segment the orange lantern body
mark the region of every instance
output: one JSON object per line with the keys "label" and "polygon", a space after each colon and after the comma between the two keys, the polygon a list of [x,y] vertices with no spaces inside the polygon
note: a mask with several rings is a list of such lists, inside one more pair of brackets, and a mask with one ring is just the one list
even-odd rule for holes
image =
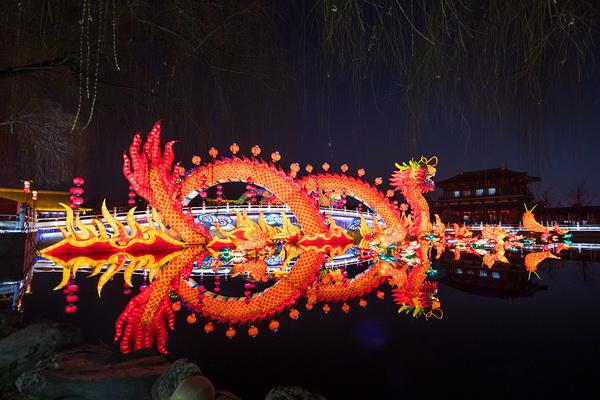
{"label": "orange lantern body", "polygon": [[343,173],[345,173],[348,169],[349,168],[347,164],[342,164],[340,168]]}
{"label": "orange lantern body", "polygon": [[292,163],[290,166],[290,170],[297,173],[300,169],[300,165],[297,163]]}
{"label": "orange lantern body", "polygon": [[236,332],[234,328],[233,327],[229,327],[229,328],[226,332],[226,336],[230,339],[234,337],[236,334]]}
{"label": "orange lantern body", "polygon": [[271,320],[269,324],[269,328],[274,332],[278,332],[277,331],[279,328],[280,323],[276,320]]}
{"label": "orange lantern body", "polygon": [[345,302],[342,306],[342,309],[344,313],[348,313],[350,308],[350,306],[346,303]]}
{"label": "orange lantern body", "polygon": [[299,311],[295,309],[291,309],[289,313],[290,318],[296,320],[299,318]]}
{"label": "orange lantern body", "polygon": [[325,304],[323,307],[323,311],[326,313],[328,313],[330,310],[330,308],[328,304]]}
{"label": "orange lantern body", "polygon": [[251,152],[254,157],[258,156],[261,152],[261,150],[260,146],[256,145],[251,148]]}
{"label": "orange lantern body", "polygon": [[327,172],[329,170],[330,166],[328,163],[324,163],[322,166],[322,169]]}
{"label": "orange lantern body", "polygon": [[210,152],[208,152],[211,157],[215,158],[217,157],[219,152],[218,151],[216,148],[212,147],[209,151]]}
{"label": "orange lantern body", "polygon": [[187,322],[190,324],[192,324],[196,322],[197,318],[195,313],[191,313],[187,318]]}
{"label": "orange lantern body", "polygon": [[205,324],[204,329],[207,334],[212,332],[214,330],[214,326],[212,322],[207,322],[209,323]]}
{"label": "orange lantern body", "polygon": [[362,168],[358,170],[357,173],[359,177],[361,177],[365,175],[366,171]]}
{"label": "orange lantern body", "polygon": [[363,299],[360,299],[359,303],[360,307],[364,307],[362,308],[366,307],[367,303],[367,301]]}
{"label": "orange lantern body", "polygon": [[192,158],[192,163],[197,166],[199,165],[201,161],[201,157],[196,155],[195,154]]}
{"label": "orange lantern body", "polygon": [[172,309],[175,311],[179,311],[181,308],[181,303],[177,301],[177,302],[172,303]]}
{"label": "orange lantern body", "polygon": [[272,153],[271,156],[272,161],[275,162],[279,161],[281,158],[280,152],[276,151]]}
{"label": "orange lantern body", "polygon": [[235,156],[240,149],[239,145],[238,145],[235,143],[234,143],[230,146],[230,150]]}
{"label": "orange lantern body", "polygon": [[312,173],[313,169],[312,165],[308,164],[305,168],[305,169],[309,174]]}
{"label": "orange lantern body", "polygon": [[248,330],[248,334],[252,337],[256,337],[258,333],[258,328],[257,328],[253,325],[252,324]]}

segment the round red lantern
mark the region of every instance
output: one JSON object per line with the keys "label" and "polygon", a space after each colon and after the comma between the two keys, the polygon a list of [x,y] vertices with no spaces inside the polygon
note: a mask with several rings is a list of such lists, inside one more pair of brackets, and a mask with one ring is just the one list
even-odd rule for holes
{"label": "round red lantern", "polygon": [[235,143],[233,143],[229,148],[233,155],[237,154],[237,153],[240,149],[239,145],[238,145]]}
{"label": "round red lantern", "polygon": [[218,154],[219,153],[217,149],[213,147],[212,146],[208,153],[211,157],[216,158]]}
{"label": "round red lantern", "polygon": [[74,184],[79,186],[84,184],[84,179],[80,177],[77,177],[73,179],[73,182]]}
{"label": "round red lantern", "polygon": [[276,151],[272,153],[271,156],[272,161],[275,162],[279,161],[281,158],[280,152]]}
{"label": "round red lantern", "polygon": [[258,156],[261,152],[261,150],[260,146],[256,145],[251,148],[251,152],[254,157]]}

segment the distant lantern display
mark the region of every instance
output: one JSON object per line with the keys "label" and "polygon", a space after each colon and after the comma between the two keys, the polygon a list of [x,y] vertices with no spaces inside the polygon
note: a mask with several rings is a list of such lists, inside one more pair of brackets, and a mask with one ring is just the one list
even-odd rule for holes
{"label": "distant lantern display", "polygon": [[84,193],[84,189],[80,186],[85,182],[83,178],[79,177],[73,178],[73,184],[76,185],[69,190],[73,194],[70,198],[71,202],[69,206],[74,210],[78,208],[83,202],[83,198],[80,196]]}

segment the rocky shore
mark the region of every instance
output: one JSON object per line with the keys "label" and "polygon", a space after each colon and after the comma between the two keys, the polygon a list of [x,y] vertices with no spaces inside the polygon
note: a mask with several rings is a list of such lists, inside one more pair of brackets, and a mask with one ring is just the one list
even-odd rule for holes
{"label": "rocky shore", "polygon": [[[84,344],[78,327],[70,324],[58,323],[43,323],[22,327],[20,313],[5,310],[0,315],[0,399],[22,400],[49,399],[73,400],[77,399],[96,400],[108,399],[133,400],[239,400],[243,398],[224,389],[214,387],[210,380],[203,376],[201,369],[194,361],[182,358],[172,363],[153,349],[147,349],[123,355],[112,345],[90,345]],[[326,400],[323,396],[306,389],[293,387],[275,387],[266,395],[265,400]]]}

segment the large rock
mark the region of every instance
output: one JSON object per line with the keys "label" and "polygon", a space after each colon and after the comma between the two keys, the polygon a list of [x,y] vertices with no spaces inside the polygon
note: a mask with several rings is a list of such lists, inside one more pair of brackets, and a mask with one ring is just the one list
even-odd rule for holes
{"label": "large rock", "polygon": [[206,378],[202,376],[195,375],[188,377],[181,382],[168,400],[215,400],[215,389],[212,383]]}
{"label": "large rock", "polygon": [[119,353],[110,346],[82,346],[77,348],[68,350],[58,353],[39,363],[37,367],[30,371],[24,372],[16,381],[17,388],[21,394],[41,399],[74,398],[89,399],[151,400],[151,387],[155,381],[170,365],[163,356],[156,355],[155,351],[140,351],[124,355]]}
{"label": "large rock", "polygon": [[37,362],[44,358],[49,356],[59,350],[81,343],[82,340],[79,328],[71,324],[53,323],[46,323],[32,325],[16,332],[5,338],[0,341],[0,368],[9,367],[15,372],[21,372],[33,368]]}
{"label": "large rock", "polygon": [[202,376],[202,373],[197,364],[190,360],[185,358],[182,358],[177,360],[157,379],[152,388],[152,400],[169,400],[182,381],[191,376],[196,376],[194,375]]}
{"label": "large rock", "polygon": [[225,390],[220,389],[216,391],[215,400],[241,400],[239,397]]}
{"label": "large rock", "polygon": [[23,319],[23,315],[21,312],[14,310],[0,310],[0,339],[4,338],[14,333],[19,329]]}
{"label": "large rock", "polygon": [[325,400],[327,399],[323,396],[307,389],[295,386],[291,386],[287,387],[277,387],[271,390],[266,396],[265,400]]}

